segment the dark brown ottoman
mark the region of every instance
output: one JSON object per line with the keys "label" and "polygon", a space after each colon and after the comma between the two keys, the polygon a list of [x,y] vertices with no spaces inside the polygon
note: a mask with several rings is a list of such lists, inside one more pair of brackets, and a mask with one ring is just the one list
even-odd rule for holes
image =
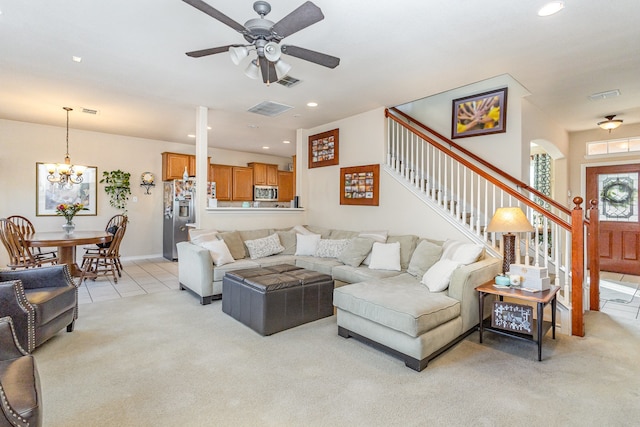
{"label": "dark brown ottoman", "polygon": [[227,272],[223,278],[222,311],[264,336],[333,315],[333,291],[334,285],[331,276],[315,272],[291,265],[282,264],[268,267],[239,270]]}

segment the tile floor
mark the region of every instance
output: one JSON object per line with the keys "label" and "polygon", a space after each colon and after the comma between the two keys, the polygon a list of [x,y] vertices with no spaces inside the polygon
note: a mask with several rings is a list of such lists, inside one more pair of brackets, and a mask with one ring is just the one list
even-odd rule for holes
{"label": "tile floor", "polygon": [[84,281],[79,288],[79,304],[83,304],[138,295],[179,289],[178,274],[178,264],[162,258],[152,258],[143,260],[123,261],[124,271],[116,284],[110,276],[101,276],[94,281],[89,279]]}
{"label": "tile floor", "polygon": [[[600,272],[601,282],[601,288],[600,311],[611,315],[640,320],[640,290],[637,289],[640,284],[640,276],[625,275],[617,273],[605,272]],[[612,300],[605,299],[611,295],[608,291],[611,289],[618,291],[616,296],[614,293]],[[606,283],[610,279],[615,286],[608,287]],[[626,288],[620,292],[620,288]]]}
{"label": "tile floor", "polygon": [[[112,299],[122,298],[131,296],[179,289],[178,274],[178,263],[169,261],[163,258],[151,258],[133,261],[123,261],[124,269],[122,276],[116,284],[111,277],[100,277],[94,281],[87,280],[79,287],[79,303],[83,304]],[[606,272],[602,272],[600,277],[604,280],[610,280],[628,287],[629,290],[621,294],[627,302],[626,303],[602,299],[600,306],[602,312],[615,316],[619,316],[640,320],[640,290],[633,292],[640,283],[640,276],[625,275]]]}

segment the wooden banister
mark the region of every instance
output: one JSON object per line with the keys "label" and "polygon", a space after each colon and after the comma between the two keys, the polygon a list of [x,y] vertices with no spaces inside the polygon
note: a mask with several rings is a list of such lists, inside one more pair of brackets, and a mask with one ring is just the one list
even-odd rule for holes
{"label": "wooden banister", "polygon": [[429,133],[444,141],[451,147],[462,153],[466,156],[481,164],[488,169],[501,176],[516,185],[528,191],[543,201],[553,206],[568,216],[571,216],[571,211],[566,207],[535,189],[524,182],[514,177],[459,145],[455,143],[441,134],[403,112],[395,107],[390,109],[386,109],[385,112],[386,117],[390,117],[389,110],[403,117],[408,121],[415,124]]}
{"label": "wooden banister", "polygon": [[581,206],[584,200],[580,197],[576,197],[572,200],[576,207],[572,210],[571,249],[572,258],[571,265],[571,293],[572,335],[584,337],[583,297],[584,265],[584,239],[583,210]]}
{"label": "wooden banister", "polygon": [[[410,124],[405,123],[396,116],[392,114],[388,114],[388,110],[386,110],[386,117],[398,123],[436,148],[485,179],[494,185],[529,207],[534,210],[543,214],[565,229],[571,231],[571,224],[532,201],[498,179],[492,176],[477,166],[455,152],[452,151]],[[579,223],[582,225],[582,221]]]}
{"label": "wooden banister", "polygon": [[599,243],[599,214],[597,204],[597,200],[593,199],[590,202],[589,215],[588,250],[588,260],[590,279],[590,310],[595,311],[599,311],[600,300],[599,291],[599,281],[600,277],[599,272],[600,268]]}

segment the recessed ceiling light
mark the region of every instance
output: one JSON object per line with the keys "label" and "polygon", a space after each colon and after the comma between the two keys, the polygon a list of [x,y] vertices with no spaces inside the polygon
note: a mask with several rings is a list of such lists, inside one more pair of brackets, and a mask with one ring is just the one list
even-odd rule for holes
{"label": "recessed ceiling light", "polygon": [[82,58],[78,56],[72,56],[72,60],[77,63],[78,63],[82,62]]}
{"label": "recessed ceiling light", "polygon": [[190,138],[195,138],[196,136],[197,135],[191,134],[186,135]]}
{"label": "recessed ceiling light", "polygon": [[262,148],[266,150],[267,150],[271,147],[267,146],[263,146]]}
{"label": "recessed ceiling light", "polygon": [[253,124],[249,124],[248,127],[251,128],[256,129],[260,126]]}
{"label": "recessed ceiling light", "polygon": [[306,104],[309,107],[317,107],[318,105],[318,103],[316,102],[310,102]]}
{"label": "recessed ceiling light", "polygon": [[290,144],[290,141],[288,140],[284,140],[283,143],[286,144]]}
{"label": "recessed ceiling light", "polygon": [[207,128],[208,130],[212,130],[212,127],[208,126]]}
{"label": "recessed ceiling light", "polygon": [[538,16],[544,17],[552,15],[559,12],[560,11],[564,8],[564,2],[562,1],[553,1],[546,4],[541,8],[540,8],[538,12]]}

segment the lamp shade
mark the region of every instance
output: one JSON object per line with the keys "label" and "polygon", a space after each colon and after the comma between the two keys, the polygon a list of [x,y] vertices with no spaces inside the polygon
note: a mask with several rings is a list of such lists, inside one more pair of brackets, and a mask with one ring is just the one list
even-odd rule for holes
{"label": "lamp shade", "polygon": [[518,207],[506,207],[502,208],[498,208],[486,229],[487,232],[507,232],[511,233],[516,232],[533,232],[534,228],[527,219],[523,211]]}
{"label": "lamp shade", "polygon": [[290,65],[281,59],[275,63],[275,67],[277,72],[277,75],[278,79],[285,77],[289,72],[291,68],[291,65]]}
{"label": "lamp shade", "polygon": [[248,56],[248,50],[246,47],[242,46],[238,46],[236,47],[230,47],[229,50],[230,57],[232,61],[235,65],[239,65],[239,64],[244,58]]}
{"label": "lamp shade", "polygon": [[615,115],[604,116],[607,120],[599,122],[596,124],[602,129],[611,131],[611,130],[615,129],[620,126],[623,122],[623,120],[619,119],[614,119]]}
{"label": "lamp shade", "polygon": [[245,75],[252,79],[258,79],[259,75],[259,70],[260,72],[257,62],[257,60],[252,60],[245,70]]}

